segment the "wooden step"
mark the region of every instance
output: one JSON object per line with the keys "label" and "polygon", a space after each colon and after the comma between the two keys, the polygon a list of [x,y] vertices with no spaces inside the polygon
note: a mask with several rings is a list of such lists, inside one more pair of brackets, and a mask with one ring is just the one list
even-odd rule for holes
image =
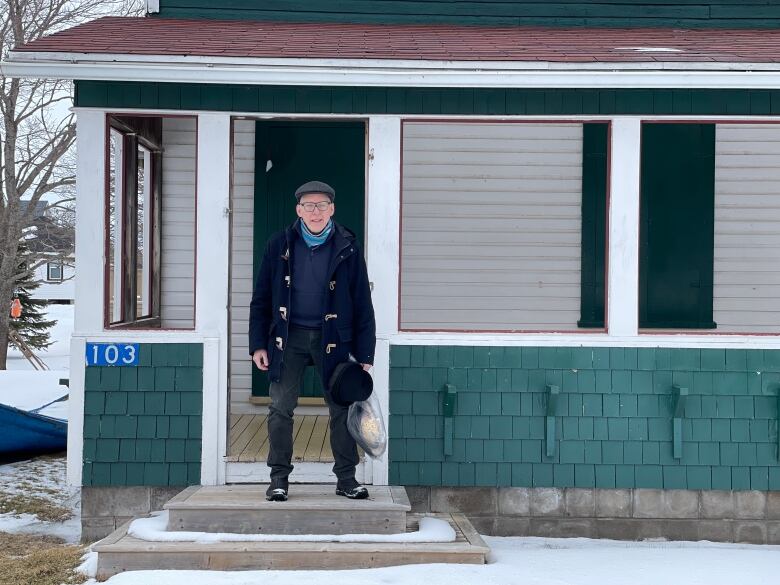
{"label": "wooden step", "polygon": [[[127,535],[129,522],[92,547],[98,554],[97,580],[104,580],[120,572],[138,570],[254,570],[277,569],[303,570],[310,569],[355,569],[426,563],[448,563],[485,564],[489,549],[464,515],[428,514],[448,521],[455,531],[456,541],[448,543],[367,543],[308,542],[235,542],[207,543],[185,542],[152,542],[139,540]],[[409,514],[407,518],[407,531],[417,531],[421,515]]]}
{"label": "wooden step", "polygon": [[267,502],[265,496],[267,484],[248,484],[250,485],[193,486],[178,494],[163,507],[169,511],[168,531],[182,531],[257,534],[386,534],[403,533],[406,529],[406,515],[411,509],[405,488],[396,486],[368,486],[370,497],[365,500],[352,500],[335,495],[335,484],[291,484],[287,502]]}

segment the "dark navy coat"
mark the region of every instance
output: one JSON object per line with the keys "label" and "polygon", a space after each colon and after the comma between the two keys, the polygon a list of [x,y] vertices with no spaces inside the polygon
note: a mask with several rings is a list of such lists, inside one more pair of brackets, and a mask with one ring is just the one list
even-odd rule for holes
{"label": "dark navy coat", "polygon": [[[358,362],[373,364],[376,340],[374,312],[365,261],[352,232],[334,221],[333,238],[325,307],[322,317],[323,379],[325,387],[335,367],[352,355]],[[256,281],[250,306],[249,329],[249,352],[251,356],[257,349],[267,349],[270,363],[268,373],[272,381],[279,382],[288,337],[289,317],[291,310],[291,280],[294,245],[294,238],[301,238],[296,222],[285,230],[274,234],[268,241]]]}

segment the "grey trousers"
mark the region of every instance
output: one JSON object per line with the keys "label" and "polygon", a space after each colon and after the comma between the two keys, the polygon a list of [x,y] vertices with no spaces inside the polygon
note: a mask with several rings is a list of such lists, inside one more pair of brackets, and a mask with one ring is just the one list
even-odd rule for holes
{"label": "grey trousers", "polygon": [[[305,366],[314,364],[318,377],[322,380],[322,348],[320,331],[298,328],[290,326],[279,383],[272,382],[269,389],[271,401],[268,418],[268,428],[270,448],[267,463],[271,469],[270,476],[272,480],[287,478],[294,468],[291,463],[293,451],[293,413],[297,404]],[[350,434],[346,425],[348,408],[333,404],[326,392],[325,398],[330,414],[330,442],[335,461],[333,472],[339,480],[354,478],[359,459],[355,440]]]}

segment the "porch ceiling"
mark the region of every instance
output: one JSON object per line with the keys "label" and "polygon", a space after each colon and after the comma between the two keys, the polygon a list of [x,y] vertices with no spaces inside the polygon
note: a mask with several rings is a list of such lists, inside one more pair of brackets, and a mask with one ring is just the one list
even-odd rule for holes
{"label": "porch ceiling", "polygon": [[652,64],[780,63],[780,30],[709,30],[582,28],[492,27],[437,25],[394,25],[297,23],[104,17],[17,47],[14,53],[60,53],[82,55],[103,55],[154,56],[174,58],[210,57],[233,59],[308,59],[490,62],[565,63],[584,65],[601,63]]}

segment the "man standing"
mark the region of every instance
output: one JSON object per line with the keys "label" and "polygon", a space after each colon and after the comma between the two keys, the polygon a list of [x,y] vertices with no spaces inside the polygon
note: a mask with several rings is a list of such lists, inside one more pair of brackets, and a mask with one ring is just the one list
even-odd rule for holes
{"label": "man standing", "polygon": [[337,404],[329,394],[328,382],[336,366],[354,357],[367,371],[373,363],[376,339],[374,314],[365,262],[352,232],[333,221],[335,190],[321,181],[309,181],[295,191],[297,220],[285,230],[274,235],[268,241],[250,305],[249,334],[249,351],[255,366],[269,373],[271,403],[268,416],[270,484],[265,497],[272,501],[286,501],[288,492],[288,477],[292,470],[293,436],[293,412],[297,404],[300,385],[305,367],[313,364],[322,384],[330,415],[331,445],[335,460],[333,470],[337,478],[336,494],[354,499],[368,498],[368,491],[355,480],[355,471],[359,460],[356,444],[346,425],[348,407]]}

